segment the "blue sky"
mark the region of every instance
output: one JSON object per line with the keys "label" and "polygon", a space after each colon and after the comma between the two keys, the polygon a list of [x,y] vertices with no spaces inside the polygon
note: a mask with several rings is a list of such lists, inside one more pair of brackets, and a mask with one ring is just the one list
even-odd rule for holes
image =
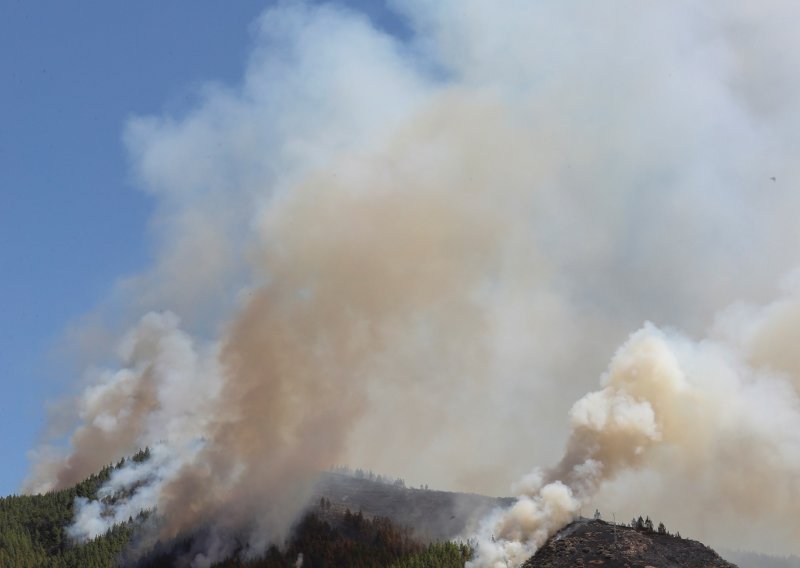
{"label": "blue sky", "polygon": [[[27,469],[26,452],[32,447],[44,425],[45,403],[65,390],[78,374],[56,353],[66,328],[108,296],[118,278],[144,269],[151,257],[147,226],[154,203],[132,183],[121,132],[130,116],[168,113],[177,114],[194,104],[197,87],[208,80],[235,83],[243,71],[252,38],[248,26],[270,2],[252,0],[173,2],[146,1],[131,3],[88,0],[77,3],[4,2],[0,11],[0,272],[0,377],[4,395],[0,400],[3,466],[0,470],[0,495],[17,491]],[[350,2],[351,6],[367,12],[379,26],[398,32],[402,25],[378,2]]]}

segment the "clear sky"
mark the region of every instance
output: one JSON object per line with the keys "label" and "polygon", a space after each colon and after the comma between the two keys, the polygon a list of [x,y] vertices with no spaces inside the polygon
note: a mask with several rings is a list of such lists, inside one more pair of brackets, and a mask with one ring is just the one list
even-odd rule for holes
{"label": "clear sky", "polygon": [[[0,495],[17,491],[27,469],[26,454],[43,428],[46,402],[56,398],[75,378],[76,371],[65,367],[56,352],[66,328],[108,296],[118,278],[141,270],[149,260],[147,226],[153,203],[131,181],[121,133],[129,116],[179,112],[193,103],[198,85],[209,80],[234,84],[244,68],[251,38],[248,26],[270,2],[251,0],[231,2],[196,0],[189,2],[83,0],[79,2],[31,2],[7,0],[0,5],[0,378],[3,395],[0,399]],[[348,4],[369,14],[374,22],[397,33],[401,26],[379,2],[361,1]]]}

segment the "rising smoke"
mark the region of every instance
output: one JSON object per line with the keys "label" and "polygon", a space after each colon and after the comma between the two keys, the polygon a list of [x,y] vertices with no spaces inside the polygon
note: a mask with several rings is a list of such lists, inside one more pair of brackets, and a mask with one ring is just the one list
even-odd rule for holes
{"label": "rising smoke", "polygon": [[[789,276],[800,263],[796,159],[800,121],[800,51],[793,26],[800,9],[790,2],[669,4],[455,0],[432,3],[410,0],[391,4],[410,26],[409,38],[391,37],[357,13],[335,6],[285,2],[266,11],[254,26],[254,48],[241,85],[204,87],[201,104],[183,117],[133,118],[125,131],[135,173],[156,202],[157,261],[152,269],[120,284],[113,300],[133,325],[118,342],[119,369],[92,372],[75,405],[75,426],[65,455],[46,446],[37,451],[28,491],[67,486],[142,446],[154,446],[153,459],[115,472],[104,496],[135,486],[131,498],[111,507],[81,501],[71,534],[88,538],[140,508],[159,508],[159,538],[203,528],[212,536],[189,559],[202,567],[245,541],[249,554],[281,540],[303,505],[317,472],[335,463],[351,463],[450,488],[498,493],[519,477],[519,502],[483,521],[477,563],[519,562],[588,503],[608,504],[624,514],[650,510],[686,532],[718,542],[790,551],[800,536],[792,504],[800,468],[800,359],[792,345],[800,327],[800,306]],[[610,352],[646,320],[656,321],[630,336],[614,358],[599,391],[587,394]],[[533,462],[557,464],[524,477]],[[783,299],[769,303],[784,278]]]}
{"label": "rising smoke", "polygon": [[497,511],[483,522],[475,566],[519,566],[556,531],[594,500],[602,485],[624,472],[648,466],[654,471],[685,484],[674,497],[699,501],[713,517],[775,518],[780,538],[795,543],[800,535],[792,498],[800,488],[800,453],[800,434],[796,428],[800,414],[800,396],[790,377],[767,369],[754,367],[741,359],[741,351],[715,339],[697,343],[673,333],[665,333],[649,324],[631,336],[615,356],[602,380],[603,389],[587,394],[574,404],[570,413],[571,432],[562,460],[550,470],[536,470],[520,484],[520,497],[509,510]]}

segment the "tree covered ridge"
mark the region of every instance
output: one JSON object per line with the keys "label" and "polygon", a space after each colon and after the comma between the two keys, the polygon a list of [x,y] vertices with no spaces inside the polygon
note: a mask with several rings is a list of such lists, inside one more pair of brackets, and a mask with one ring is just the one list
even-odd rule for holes
{"label": "tree covered ridge", "polygon": [[[113,527],[103,535],[83,543],[77,543],[70,538],[67,530],[73,519],[76,498],[98,499],[99,490],[116,469],[123,467],[127,461],[123,459],[116,464],[109,465],[73,487],[37,495],[16,495],[0,498],[0,567],[61,568],[104,568],[125,564],[143,568],[175,565],[191,550],[193,541],[202,535],[190,535],[169,543],[160,543],[151,551],[132,561],[126,551],[139,526],[148,516],[147,512]],[[287,568],[296,566],[301,555],[304,568],[318,568],[348,566],[356,568],[388,567],[393,568],[462,568],[471,551],[467,545],[448,542],[424,543],[412,536],[411,529],[398,526],[388,519],[331,507],[330,500],[322,498],[316,507],[299,521],[290,539],[279,548],[272,546],[263,557],[245,561],[235,555],[218,564],[219,568],[239,567],[248,568]],[[138,462],[147,461],[151,456],[148,447],[128,459]]]}
{"label": "tree covered ridge", "polygon": [[[124,465],[124,459],[115,465],[109,465],[73,487],[37,495],[16,495],[0,498],[0,567],[99,568],[116,565],[119,557],[131,538],[135,525],[141,518],[113,526],[106,534],[82,544],[72,542],[67,533],[67,528],[72,522],[76,497],[97,499],[99,489],[110,477],[113,470]],[[149,449],[144,449],[130,458],[140,462],[149,458]]]}

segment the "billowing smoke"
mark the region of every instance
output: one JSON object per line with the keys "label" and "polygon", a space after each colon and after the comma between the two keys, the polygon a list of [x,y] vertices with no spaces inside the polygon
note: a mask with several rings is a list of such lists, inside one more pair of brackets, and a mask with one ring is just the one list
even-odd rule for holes
{"label": "billowing smoke", "polygon": [[722,518],[772,518],[781,539],[797,542],[800,526],[791,500],[800,488],[800,396],[791,376],[752,365],[740,348],[718,340],[693,341],[673,333],[665,333],[649,324],[636,333],[619,349],[602,381],[602,390],[590,392],[575,403],[570,413],[571,433],[562,459],[553,469],[535,471],[519,485],[521,496],[509,510],[497,511],[483,522],[475,566],[518,566],[533,554],[545,540],[577,515],[582,507],[592,502],[604,482],[613,480],[622,472],[648,467],[666,477],[681,480],[687,486],[673,494],[676,499],[694,499]]}
{"label": "billowing smoke", "polygon": [[[40,447],[27,488],[32,491],[66,486],[147,445],[154,449],[148,465],[128,462],[101,492],[126,497],[116,504],[80,502],[72,535],[86,539],[140,508],[158,510],[160,539],[202,528],[209,536],[188,559],[202,567],[244,543],[248,555],[282,539],[304,503],[317,471],[344,462],[447,488],[499,493],[536,463],[558,464],[525,477],[516,506],[485,521],[479,561],[520,560],[589,502],[627,514],[651,513],[697,537],[789,552],[798,540],[788,495],[797,495],[800,362],[793,348],[800,318],[790,279],[785,299],[767,305],[779,281],[800,264],[796,154],[800,121],[800,56],[794,26],[800,6],[776,0],[747,6],[728,2],[644,4],[506,0],[397,1],[391,4],[408,27],[408,37],[394,38],[357,13],[336,6],[286,2],[266,11],[253,27],[253,50],[240,86],[205,85],[195,108],[180,116],[133,118],[124,132],[136,177],[157,205],[153,226],[157,260],[150,270],[122,282],[93,321],[111,320],[108,330],[87,329],[82,338],[108,370],[90,370],[73,406],[73,428],[66,450]],[[614,358],[600,390],[585,396],[616,346],[646,320],[657,322],[632,335]],[[117,367],[109,363],[105,337],[117,337]],[[115,317],[131,330],[115,332]]]}
{"label": "billowing smoke", "polygon": [[179,320],[172,312],[146,314],[131,331],[126,333],[117,346],[116,354],[123,366],[116,371],[92,371],[92,384],[80,396],[77,411],[81,423],[71,435],[71,452],[64,460],[41,460],[28,482],[29,490],[37,491],[73,485],[108,464],[115,457],[120,457],[120,447],[130,454],[132,448],[143,448],[169,439],[177,448],[195,446],[199,437],[205,430],[212,416],[214,402],[220,391],[220,375],[217,350],[213,345],[198,347],[190,337],[179,329]]}

